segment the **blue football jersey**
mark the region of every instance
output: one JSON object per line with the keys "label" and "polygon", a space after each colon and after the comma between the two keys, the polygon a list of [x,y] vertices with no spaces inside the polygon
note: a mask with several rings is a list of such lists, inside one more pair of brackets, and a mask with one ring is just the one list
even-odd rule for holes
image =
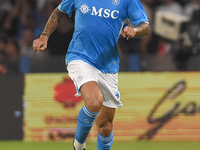
{"label": "blue football jersey", "polygon": [[75,15],[75,30],[66,55],[66,64],[73,60],[82,60],[88,63],[94,67],[98,69],[103,73],[114,73],[118,72],[119,68],[119,62],[120,58],[117,45],[120,34],[120,31],[123,25],[123,21],[127,18],[129,18],[133,24],[135,26],[142,22],[148,22],[147,16],[139,0],[64,0],[58,6],[59,10],[71,16],[73,10],[76,10]]}

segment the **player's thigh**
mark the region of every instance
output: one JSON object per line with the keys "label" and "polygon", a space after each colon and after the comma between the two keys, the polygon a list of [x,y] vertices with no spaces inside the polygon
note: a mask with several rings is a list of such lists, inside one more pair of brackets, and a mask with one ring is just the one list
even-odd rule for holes
{"label": "player's thigh", "polygon": [[67,64],[67,68],[69,77],[73,80],[77,93],[76,96],[81,96],[80,89],[81,86],[86,83],[92,81],[96,81],[97,83],[96,73],[97,71],[98,70],[87,63],[81,60],[74,60],[72,61]]}
{"label": "player's thigh", "polygon": [[104,106],[102,106],[98,115],[95,121],[96,125],[97,125],[97,129],[100,134],[104,136],[106,136],[110,135],[110,134],[112,131],[113,125],[113,121],[115,114],[115,108],[111,108]]}
{"label": "player's thigh", "polygon": [[89,81],[91,82],[87,82],[83,84],[80,88],[81,95],[84,101],[86,106],[90,111],[97,112],[100,110],[103,103],[103,96],[100,88],[96,81]]}

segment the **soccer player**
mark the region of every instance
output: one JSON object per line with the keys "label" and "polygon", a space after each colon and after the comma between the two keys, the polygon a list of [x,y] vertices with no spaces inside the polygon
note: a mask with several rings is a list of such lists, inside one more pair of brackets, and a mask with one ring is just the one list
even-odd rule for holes
{"label": "soccer player", "polygon": [[[115,109],[123,106],[120,100],[120,94],[118,90],[118,78],[119,62],[120,58],[117,45],[120,34],[127,39],[137,36],[144,36],[149,34],[150,30],[147,16],[139,0],[63,0],[59,5],[52,13],[48,20],[43,32],[39,38],[33,41],[33,47],[36,52],[46,50],[49,37],[56,28],[58,24],[65,14],[72,15],[72,11],[75,10],[75,30],[66,55],[66,64],[69,76],[74,82],[77,92],[77,96],[81,95],[85,104],[79,112],[78,117],[77,128],[73,145],[75,150],[85,150],[86,146],[85,142],[88,135],[95,120],[98,132],[97,141],[97,150],[110,150],[113,142],[113,121],[115,113]],[[127,18],[129,18],[134,27],[124,26],[123,21]]]}

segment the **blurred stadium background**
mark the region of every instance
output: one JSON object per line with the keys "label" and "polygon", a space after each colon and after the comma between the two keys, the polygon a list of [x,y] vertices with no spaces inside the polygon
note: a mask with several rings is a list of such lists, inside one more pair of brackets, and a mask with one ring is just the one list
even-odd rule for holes
{"label": "blurred stadium background", "polygon": [[[199,56],[200,46],[200,0],[141,0],[142,3],[148,15],[152,30],[151,34],[143,38],[134,38],[128,41],[120,37],[119,42],[119,49],[121,56],[119,78],[119,88],[124,106],[116,111],[116,115],[114,123],[114,144],[112,149],[117,150],[125,149],[130,150],[136,149],[139,150],[150,149],[157,150],[164,149],[177,150],[197,150],[200,146],[200,79],[200,60]],[[48,49],[44,53],[35,54],[32,48],[32,41],[40,35],[49,16],[53,10],[62,0],[0,0],[0,122],[0,150],[7,150],[46,149],[51,150],[71,149],[71,143],[74,136],[78,111],[83,105],[82,97],[76,98],[73,96],[75,90],[72,82],[67,75],[64,61],[65,53],[72,35],[73,29],[73,18],[65,17],[58,28],[52,35],[49,41]],[[185,82],[186,86],[180,95],[174,98],[168,98],[158,105],[159,101],[173,85],[181,80]],[[88,138],[88,150],[95,150],[96,127],[94,126]],[[151,116],[150,113],[153,109],[157,110]]]}

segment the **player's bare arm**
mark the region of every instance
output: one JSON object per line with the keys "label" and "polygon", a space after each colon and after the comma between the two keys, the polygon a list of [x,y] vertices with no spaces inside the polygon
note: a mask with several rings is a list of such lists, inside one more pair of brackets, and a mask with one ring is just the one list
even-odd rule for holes
{"label": "player's bare arm", "polygon": [[150,32],[150,27],[148,22],[144,22],[134,27],[128,26],[127,26],[122,30],[120,34],[125,38],[128,40],[129,39],[136,36],[138,37],[142,37],[148,35]]}
{"label": "player's bare arm", "polygon": [[33,41],[33,47],[36,53],[37,52],[42,51],[46,49],[47,47],[47,42],[50,36],[54,31],[57,27],[59,23],[62,19],[65,14],[66,13],[61,12],[57,7],[52,13],[48,20],[44,29],[42,33],[39,38]]}

